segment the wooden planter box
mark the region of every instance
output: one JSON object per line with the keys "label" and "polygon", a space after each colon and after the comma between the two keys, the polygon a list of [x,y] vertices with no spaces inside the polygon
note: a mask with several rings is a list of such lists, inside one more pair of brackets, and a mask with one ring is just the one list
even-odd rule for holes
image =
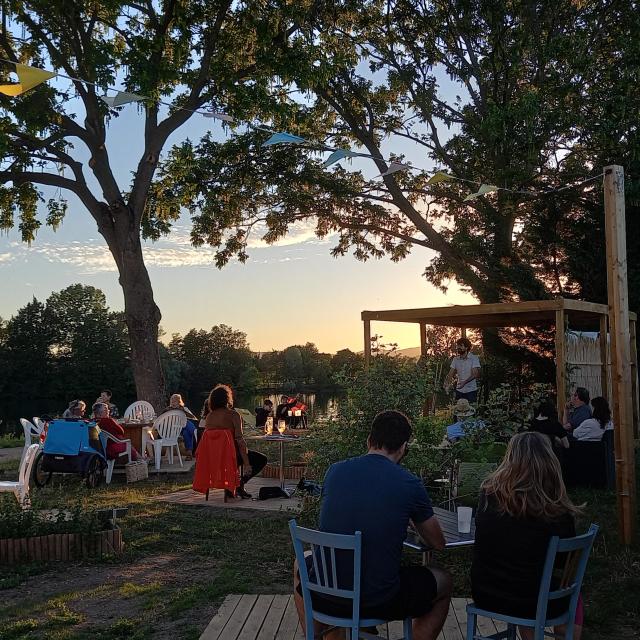
{"label": "wooden planter box", "polygon": [[11,565],[34,562],[65,561],[122,554],[124,547],[122,532],[118,527],[113,529],[90,534],[53,534],[15,539],[0,539],[0,564]]}
{"label": "wooden planter box", "polygon": [[[300,479],[303,477],[307,477],[307,469],[306,465],[297,465],[292,465],[284,466],[284,476],[288,479]],[[260,476],[266,478],[279,478],[279,466],[276,464],[267,464],[261,472]]]}

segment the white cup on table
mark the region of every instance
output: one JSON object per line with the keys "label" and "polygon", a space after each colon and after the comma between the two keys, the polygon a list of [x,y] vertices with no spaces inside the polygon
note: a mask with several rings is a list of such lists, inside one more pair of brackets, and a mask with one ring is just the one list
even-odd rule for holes
{"label": "white cup on table", "polygon": [[458,533],[470,533],[471,528],[472,512],[472,507],[457,507],[458,527]]}

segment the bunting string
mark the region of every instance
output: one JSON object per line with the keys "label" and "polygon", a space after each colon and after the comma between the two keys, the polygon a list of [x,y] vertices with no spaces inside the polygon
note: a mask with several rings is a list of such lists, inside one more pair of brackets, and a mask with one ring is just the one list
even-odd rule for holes
{"label": "bunting string", "polygon": [[[409,164],[366,153],[319,144],[288,132],[276,131],[264,125],[240,121],[222,112],[181,107],[182,110],[201,115],[206,118],[216,119],[229,124],[241,124],[256,130],[269,133],[270,137],[262,143],[263,147],[281,144],[290,144],[303,145],[315,151],[330,152],[329,157],[323,162],[322,167],[327,168],[345,159],[350,160],[359,157],[382,161],[387,165],[387,169],[375,178],[382,178],[401,172],[417,171],[425,174],[428,170]],[[471,202],[482,196],[499,191],[534,197],[544,196],[579,187],[603,177],[604,173],[588,177],[578,182],[558,187],[540,190],[513,189],[468,179],[438,170],[425,182],[429,186],[446,182],[462,182],[476,186],[476,191],[466,196],[462,202]],[[0,85],[0,93],[10,97],[19,96],[52,78],[57,77],[99,88],[97,83],[63,74],[25,65],[1,58],[0,61],[15,66],[18,77],[18,83]],[[149,97],[108,87],[107,90],[117,92],[114,96],[103,95],[99,97],[111,110],[132,103],[146,102],[155,100]],[[170,102],[159,100],[155,102],[168,107],[174,107]]]}

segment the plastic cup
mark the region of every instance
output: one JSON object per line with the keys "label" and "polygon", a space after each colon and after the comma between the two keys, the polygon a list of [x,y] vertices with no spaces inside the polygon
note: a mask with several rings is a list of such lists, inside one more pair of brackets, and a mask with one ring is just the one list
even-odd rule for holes
{"label": "plastic cup", "polygon": [[470,533],[471,528],[472,512],[472,507],[457,507],[458,527],[458,533]]}

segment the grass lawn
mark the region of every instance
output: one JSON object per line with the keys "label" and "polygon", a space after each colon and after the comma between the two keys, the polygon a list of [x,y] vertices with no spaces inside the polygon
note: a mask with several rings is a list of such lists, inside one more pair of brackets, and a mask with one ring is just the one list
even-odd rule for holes
{"label": "grass lawn", "polygon": [[[198,638],[227,593],[289,593],[292,557],[287,526],[288,515],[183,506],[154,502],[149,497],[190,486],[188,480],[177,482],[149,481],[130,486],[119,484],[90,491],[80,487],[76,479],[69,478],[63,484],[38,492],[41,506],[57,507],[73,504],[80,496],[88,507],[130,506],[129,514],[120,520],[126,544],[125,555],[117,559],[66,564],[33,565],[15,570],[1,569],[0,640],[24,638],[141,640],[147,638]],[[625,551],[617,542],[614,495],[592,491],[574,495],[574,500],[588,503],[578,528],[583,531],[592,520],[602,527],[590,561],[584,591],[587,620],[585,640],[640,637],[640,546]],[[454,574],[456,596],[469,596],[470,590],[468,580],[471,552],[459,550],[440,554],[439,561]],[[408,561],[418,561],[417,555],[406,554]],[[302,518],[309,523],[312,513]]]}

